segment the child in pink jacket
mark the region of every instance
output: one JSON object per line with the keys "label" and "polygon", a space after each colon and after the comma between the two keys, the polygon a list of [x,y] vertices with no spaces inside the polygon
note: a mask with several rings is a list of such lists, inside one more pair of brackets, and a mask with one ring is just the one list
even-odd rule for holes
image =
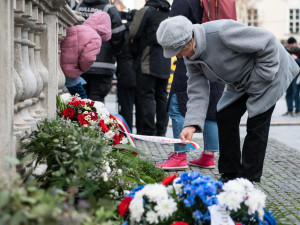
{"label": "child in pink jacket", "polygon": [[61,67],[66,77],[66,86],[69,91],[73,96],[77,92],[81,97],[86,98],[86,94],[83,88],[82,83],[83,79],[79,76],[86,71],[91,67],[100,51],[102,43],[102,41],[106,41],[110,40],[111,36],[111,23],[110,16],[106,12],[98,11],[89,17],[82,25],[78,25],[68,28],[67,31],[66,38],[62,42],[60,47],[61,51],[60,60]]}

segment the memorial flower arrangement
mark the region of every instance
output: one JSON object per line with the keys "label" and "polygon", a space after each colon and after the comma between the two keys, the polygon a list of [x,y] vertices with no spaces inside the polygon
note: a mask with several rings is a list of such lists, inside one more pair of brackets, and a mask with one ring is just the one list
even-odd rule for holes
{"label": "memorial flower arrangement", "polygon": [[246,179],[241,178],[237,178],[237,179],[229,181],[223,185],[223,190],[220,194],[216,195],[220,205],[226,208],[234,222],[239,225],[257,224],[262,225],[272,225],[277,224],[271,213],[267,210],[265,208],[266,195],[260,190],[255,188],[251,182]]}
{"label": "memorial flower arrangement", "polygon": [[[118,207],[119,213],[125,220],[124,225],[141,224],[163,224],[182,225],[207,225],[212,224],[211,211],[214,206],[222,206],[226,215],[231,221],[225,224],[240,225],[275,225],[276,222],[271,213],[265,209],[265,201],[266,197],[263,192],[255,188],[251,182],[245,179],[239,179],[231,181],[223,185],[223,183],[213,179],[209,176],[204,176],[196,172],[184,173],[179,176],[176,174],[168,177],[160,184],[155,184],[137,187],[129,194],[125,196]],[[220,218],[223,216],[219,213]]]}
{"label": "memorial flower arrangement", "polygon": [[57,97],[58,115],[62,116],[63,118],[68,119],[74,122],[79,122],[83,126],[87,126],[92,127],[95,129],[99,129],[102,135],[109,141],[114,145],[121,144],[127,144],[128,140],[126,136],[121,131],[122,129],[119,125],[115,118],[111,115],[102,102],[97,101],[93,101],[89,99],[83,99],[78,96],[72,96],[69,94],[64,94]]}

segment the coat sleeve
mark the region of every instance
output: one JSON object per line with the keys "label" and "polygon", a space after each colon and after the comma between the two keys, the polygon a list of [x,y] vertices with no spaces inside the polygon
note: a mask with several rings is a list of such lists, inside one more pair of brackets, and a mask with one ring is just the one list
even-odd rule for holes
{"label": "coat sleeve", "polygon": [[125,32],[126,28],[124,24],[122,22],[120,15],[115,7],[111,7],[108,12],[109,16],[110,14],[111,22],[111,30],[112,35],[110,41],[114,54],[118,54],[121,50],[124,44],[125,40]]}
{"label": "coat sleeve", "polygon": [[236,52],[243,53],[251,53],[255,54],[255,65],[252,71],[261,77],[266,80],[273,80],[275,76],[279,69],[280,64],[279,57],[279,48],[278,43],[274,35],[270,32],[261,28],[253,27],[248,27],[241,23],[236,22],[232,20],[228,20],[221,28],[219,33],[221,41],[229,48]]}
{"label": "coat sleeve", "polygon": [[188,78],[187,85],[188,100],[187,105],[187,112],[185,118],[184,126],[195,126],[197,132],[203,132],[204,124],[207,112],[209,101],[209,83],[201,70],[190,63],[187,67],[187,74]]}
{"label": "coat sleeve", "polygon": [[82,52],[79,58],[79,65],[80,69],[82,72],[86,72],[92,65],[95,61],[96,60],[96,56],[99,54],[101,47],[101,42],[100,38],[98,39],[93,39],[84,47]]}
{"label": "coat sleeve", "polygon": [[170,13],[170,17],[172,17],[180,15],[184,16],[188,18],[190,17],[189,4],[186,0],[174,0],[172,4],[171,10]]}

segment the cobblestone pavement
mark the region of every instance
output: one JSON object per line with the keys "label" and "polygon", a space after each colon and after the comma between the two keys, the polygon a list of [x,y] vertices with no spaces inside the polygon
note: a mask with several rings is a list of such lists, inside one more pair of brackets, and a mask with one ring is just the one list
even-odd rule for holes
{"label": "cobblestone pavement", "polygon": [[[267,196],[267,207],[272,210],[277,220],[277,225],[300,225],[300,152],[290,148],[280,143],[273,139],[270,139],[268,145],[265,161],[263,175],[261,183],[256,183],[257,187],[264,191]],[[154,163],[160,163],[167,159],[168,155],[173,149],[172,145],[147,142],[140,141],[136,141],[137,147],[151,157]],[[212,176],[217,179],[219,176],[216,164],[216,169],[203,169],[196,167],[190,167],[185,171],[197,171],[203,174]],[[192,151],[188,154],[188,160],[195,159],[200,156],[200,150]],[[202,139],[194,139],[194,141],[200,144],[200,149],[203,149],[203,143]],[[181,173],[185,170],[179,171],[170,171],[173,172],[177,172]],[[216,154],[216,163],[218,160],[218,154]]]}

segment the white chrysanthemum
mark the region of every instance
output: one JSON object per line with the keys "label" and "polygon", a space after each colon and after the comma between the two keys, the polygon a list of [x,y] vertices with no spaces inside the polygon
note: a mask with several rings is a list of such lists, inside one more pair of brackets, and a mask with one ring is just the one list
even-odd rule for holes
{"label": "white chrysanthemum", "polygon": [[117,172],[118,175],[121,175],[122,173],[122,169],[118,169]]}
{"label": "white chrysanthemum", "polygon": [[243,184],[240,183],[236,180],[231,180],[229,181],[223,185],[223,190],[227,192],[232,192],[240,194],[242,193],[244,195],[246,194],[246,190]]}
{"label": "white chrysanthemum", "polygon": [[174,189],[176,193],[176,195],[180,194],[182,192],[182,188],[183,186],[180,182],[180,184],[175,183],[179,180],[181,179],[178,177],[175,179],[174,178],[173,185]]}
{"label": "white chrysanthemum", "polygon": [[121,139],[123,140],[120,141],[121,144],[127,144],[128,143],[128,139],[125,137]]}
{"label": "white chrysanthemum", "polygon": [[[130,213],[130,217],[133,222],[140,222],[142,216],[144,212],[143,202],[143,198],[142,198],[135,196],[133,200],[130,203],[129,207]],[[138,193],[139,192],[135,193],[138,194]]]}
{"label": "white chrysanthemum", "polygon": [[243,194],[236,193],[232,192],[223,192],[218,195],[217,194],[217,198],[220,204],[223,205],[227,206],[229,210],[235,210],[235,211],[239,209],[241,204],[244,200],[244,198]]}
{"label": "white chrysanthemum", "polygon": [[96,109],[97,114],[101,115],[102,116],[109,116],[109,111],[108,111],[103,103],[99,101],[95,101],[94,106]]}
{"label": "white chrysanthemum", "polygon": [[154,208],[157,213],[162,220],[167,219],[177,210],[177,205],[173,198],[172,200],[171,198],[169,199],[164,199],[156,203],[158,204],[154,207]]}
{"label": "white chrysanthemum", "polygon": [[159,223],[158,216],[155,212],[151,210],[152,211],[147,212],[146,217],[147,222],[149,222],[151,224],[157,224]]}
{"label": "white chrysanthemum", "polygon": [[256,212],[257,211],[259,215],[259,218],[262,219],[264,214],[263,209],[265,207],[266,195],[261,191],[257,189],[252,190],[254,191],[248,192],[248,199],[245,201],[245,205],[249,206],[248,207],[248,214],[252,214]]}
{"label": "white chrysanthemum", "polygon": [[106,133],[104,135],[106,139],[111,140],[115,134],[114,132],[110,130],[111,131],[109,131]]}
{"label": "white chrysanthemum", "polygon": [[254,185],[247,179],[241,178],[237,178],[236,181],[242,185],[243,185],[244,189],[245,187],[246,192],[249,191],[255,190],[254,189]]}
{"label": "white chrysanthemum", "polygon": [[169,185],[166,187],[167,189],[168,194],[172,194],[174,190],[173,186]]}
{"label": "white chrysanthemum", "polygon": [[66,104],[67,104],[72,100],[72,96],[68,93],[67,93],[60,95],[61,100]]}
{"label": "white chrysanthemum", "polygon": [[153,202],[157,202],[163,199],[167,199],[168,197],[168,195],[167,190],[165,186],[161,184],[156,183],[154,184],[149,184],[144,187],[141,191],[145,197],[146,196],[147,196],[149,200]]}

